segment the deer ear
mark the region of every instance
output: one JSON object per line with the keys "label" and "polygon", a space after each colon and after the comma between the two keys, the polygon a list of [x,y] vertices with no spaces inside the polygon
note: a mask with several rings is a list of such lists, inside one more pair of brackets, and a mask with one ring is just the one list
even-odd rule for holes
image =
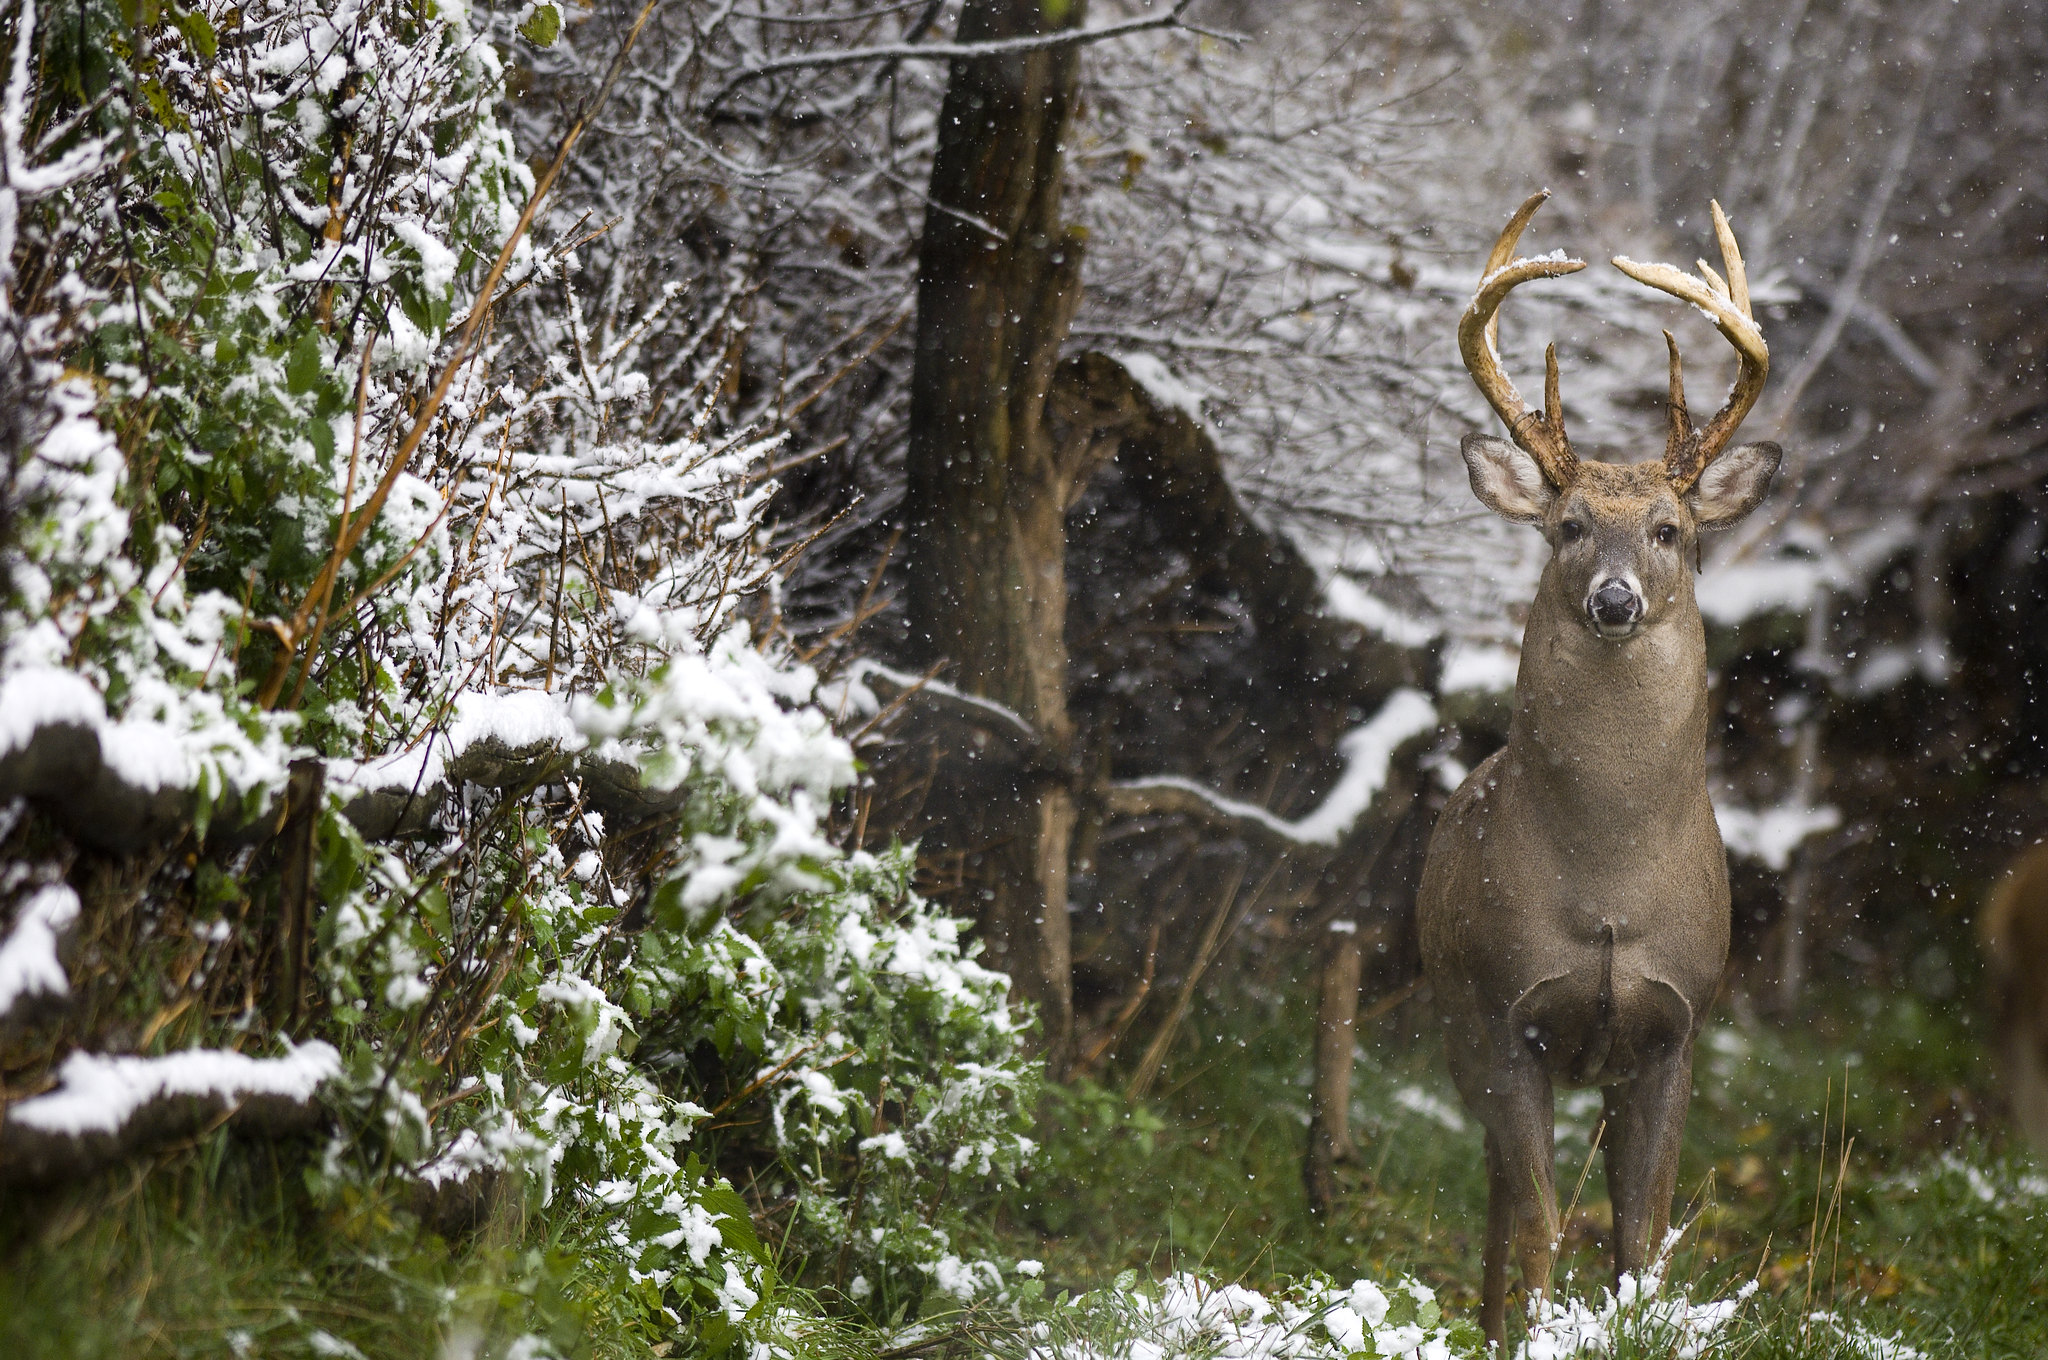
{"label": "deer ear", "polygon": [[1723,454],[1707,466],[1685,498],[1700,529],[1728,528],[1748,515],[1764,498],[1783,457],[1779,445],[1769,442],[1741,445]]}
{"label": "deer ear", "polygon": [[1533,456],[1504,439],[1471,432],[1461,440],[1461,450],[1475,496],[1490,509],[1511,522],[1527,524],[1541,523],[1556,493]]}

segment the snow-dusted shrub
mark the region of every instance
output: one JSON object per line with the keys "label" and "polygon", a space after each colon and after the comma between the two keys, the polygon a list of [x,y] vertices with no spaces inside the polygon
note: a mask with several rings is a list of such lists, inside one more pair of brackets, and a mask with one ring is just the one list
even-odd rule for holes
{"label": "snow-dusted shrub", "polygon": [[[72,130],[67,156],[93,151],[97,170],[25,220],[24,302],[60,327],[65,362],[91,377],[58,387],[59,410],[75,418],[95,406],[124,463],[117,494],[107,459],[84,456],[89,435],[60,425],[27,462],[12,604],[43,648],[96,671],[117,706],[143,670],[166,670],[171,686],[237,695],[238,681],[265,666],[327,557],[341,519],[367,502],[404,406],[429,379],[444,327],[468,305],[479,253],[496,252],[531,188],[531,176],[490,112],[502,84],[499,53],[459,10],[377,0],[330,5],[281,0],[144,10],[147,22],[131,29],[121,8],[80,0],[58,5],[38,30],[25,0],[16,23],[17,49],[40,57],[39,123]],[[407,554],[433,495],[416,481],[403,486],[343,568],[344,602]],[[347,670],[334,667],[319,689],[352,688]]]}
{"label": "snow-dusted shrub", "polygon": [[[913,856],[902,849],[880,857],[860,853],[826,869],[832,892],[810,895],[800,913],[779,924],[762,942],[781,978],[759,1049],[768,1120],[760,1136],[734,1151],[762,1161],[769,1195],[789,1203],[788,1242],[814,1285],[833,1287],[872,1317],[888,1321],[999,1294],[1004,1281],[985,1229],[994,1191],[1010,1182],[1035,1149],[1025,1131],[1037,1092],[1038,1067],[1023,1061],[1021,1039],[1006,1010],[1007,979],[977,964],[961,938],[964,922],[940,915],[908,889]],[[690,1040],[720,1048],[719,1012],[700,1007],[661,1038],[682,1049]]]}
{"label": "snow-dusted shrub", "polygon": [[[715,765],[691,780],[674,867],[625,921],[621,903],[594,886],[595,865],[550,843],[541,800],[503,818],[504,840],[483,842],[509,875],[523,845],[532,878],[514,892],[502,879],[456,884],[458,900],[505,899],[502,912],[461,923],[444,886],[401,879],[390,859],[368,869],[394,878],[337,916],[325,964],[336,1017],[350,1030],[352,1123],[330,1149],[330,1176],[344,1184],[387,1167],[439,1193],[523,1174],[535,1200],[600,1224],[601,1267],[657,1335],[682,1322],[715,1344],[743,1325],[772,1319],[770,1259],[729,1176],[740,1175],[767,1202],[782,1263],[868,1307],[916,1305],[933,1290],[961,1297],[1000,1281],[992,1262],[963,1263],[954,1239],[1032,1147],[1021,1131],[1036,1082],[1007,1009],[1007,980],[976,965],[959,943],[960,926],[909,891],[909,854],[839,856],[818,837],[797,797],[746,799]],[[663,756],[707,754],[680,742]],[[735,741],[726,764],[752,754]],[[393,911],[416,894],[424,909]]]}
{"label": "snow-dusted shrub", "polygon": [[[647,1338],[711,1350],[788,1324],[775,1298],[778,1260],[876,1313],[994,1287],[968,1215],[1032,1150],[1022,1131],[1035,1080],[998,975],[977,965],[953,922],[910,891],[907,853],[844,855],[824,834],[824,811],[854,773],[852,753],[814,702],[815,676],[775,639],[761,431],[721,424],[721,335],[707,329],[659,391],[638,365],[672,287],[591,328],[575,289],[572,240],[519,241],[493,307],[518,321],[472,354],[456,338],[535,183],[497,114],[508,53],[551,35],[550,6],[503,12],[410,0],[267,0],[129,9],[73,0],[40,28],[23,0],[6,14],[12,66],[1,123],[8,257],[6,336],[22,359],[27,433],[9,448],[0,633],[0,760],[30,749],[56,724],[87,733],[107,780],[154,800],[137,872],[72,866],[77,901],[49,907],[78,838],[105,830],[10,806],[0,836],[23,869],[0,882],[9,1033],[0,1138],[56,1117],[121,1135],[153,1101],[318,1096],[329,1124],[310,1183],[333,1203],[393,1197],[450,1233],[519,1201],[569,1229],[563,1265]],[[13,1001],[68,1003],[17,1030]]]}

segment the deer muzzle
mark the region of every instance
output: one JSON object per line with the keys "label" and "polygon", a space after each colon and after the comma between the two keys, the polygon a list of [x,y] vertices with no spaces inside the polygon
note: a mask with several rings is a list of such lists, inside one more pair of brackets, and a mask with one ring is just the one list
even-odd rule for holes
{"label": "deer muzzle", "polygon": [[1646,608],[1641,594],[1631,581],[1611,576],[1600,583],[1587,599],[1586,608],[1595,630],[1601,637],[1617,639],[1626,637],[1633,633],[1643,617]]}

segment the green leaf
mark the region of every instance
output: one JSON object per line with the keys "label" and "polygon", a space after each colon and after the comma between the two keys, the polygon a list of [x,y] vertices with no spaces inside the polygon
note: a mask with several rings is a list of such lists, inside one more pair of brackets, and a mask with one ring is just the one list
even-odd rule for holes
{"label": "green leaf", "polygon": [[141,82],[140,91],[147,106],[160,124],[181,131],[190,131],[190,120],[173,102],[169,93],[161,83],[153,78]]}
{"label": "green leaf", "polygon": [[560,34],[561,18],[559,9],[553,3],[544,3],[537,6],[533,12],[519,28],[520,34],[537,47],[550,47]]}
{"label": "green leaf", "polygon": [[767,1253],[755,1234],[746,1202],[729,1184],[721,1183],[709,1187],[704,1193],[701,1201],[706,1210],[717,1217],[723,1243],[729,1249],[742,1252],[764,1265],[768,1264]]}
{"label": "green leaf", "polygon": [[205,15],[195,10],[179,14],[173,21],[197,55],[204,59],[211,60],[218,54],[218,39],[215,31]]}
{"label": "green leaf", "polygon": [[[332,465],[336,452],[335,431],[329,419],[317,418],[307,424],[306,432],[322,463]],[[318,413],[323,416],[330,413],[323,411]]]}
{"label": "green leaf", "polygon": [[288,390],[294,394],[301,395],[313,391],[320,383],[324,370],[325,363],[317,335],[310,331],[301,337],[291,352],[287,365],[286,373]]}

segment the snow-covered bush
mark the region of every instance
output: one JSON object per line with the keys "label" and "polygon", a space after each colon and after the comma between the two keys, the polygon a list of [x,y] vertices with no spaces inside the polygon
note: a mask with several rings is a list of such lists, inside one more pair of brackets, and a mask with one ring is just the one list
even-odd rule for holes
{"label": "snow-covered bush", "polygon": [[[272,0],[135,8],[73,0],[42,20],[25,0],[6,14],[11,68],[3,112],[8,339],[27,416],[9,450],[0,628],[0,775],[8,780],[1,941],[1,1154],[98,1165],[163,1128],[169,1101],[204,1122],[255,1094],[325,1119],[314,1192],[336,1204],[392,1195],[449,1233],[523,1202],[574,1228],[568,1258],[629,1327],[716,1352],[744,1332],[779,1329],[778,1265],[882,1315],[999,1286],[969,1214],[1033,1149],[1022,1130],[1035,1084],[1000,976],[977,965],[955,922],[911,892],[908,854],[842,854],[823,819],[855,765],[774,623],[775,575],[761,527],[771,435],[722,422],[722,333],[708,328],[660,387],[640,367],[672,287],[586,324],[571,234],[517,226],[536,181],[499,117],[507,66],[560,19],[411,0]],[[471,347],[464,317],[512,319]],[[118,828],[97,814],[110,800],[142,811]]]}
{"label": "snow-covered bush", "polygon": [[[1003,1279],[987,1233],[986,1208],[1035,1150],[1024,1131],[1035,1102],[1038,1069],[1020,1060],[1020,1039],[1005,1010],[1006,979],[976,964],[960,939],[964,923],[936,913],[907,888],[913,857],[898,850],[882,857],[861,853],[825,867],[831,891],[813,894],[754,945],[722,920],[715,934],[724,947],[683,985],[703,998],[655,1033],[660,1044],[677,1055],[753,1042],[762,1067],[746,1085],[759,1089],[768,1118],[730,1145],[735,1161],[752,1163],[768,1197],[787,1208],[781,1236],[812,1284],[833,1289],[884,1322],[1001,1293]],[[749,1001],[735,976],[755,982]],[[707,1004],[723,988],[732,1000]]]}

